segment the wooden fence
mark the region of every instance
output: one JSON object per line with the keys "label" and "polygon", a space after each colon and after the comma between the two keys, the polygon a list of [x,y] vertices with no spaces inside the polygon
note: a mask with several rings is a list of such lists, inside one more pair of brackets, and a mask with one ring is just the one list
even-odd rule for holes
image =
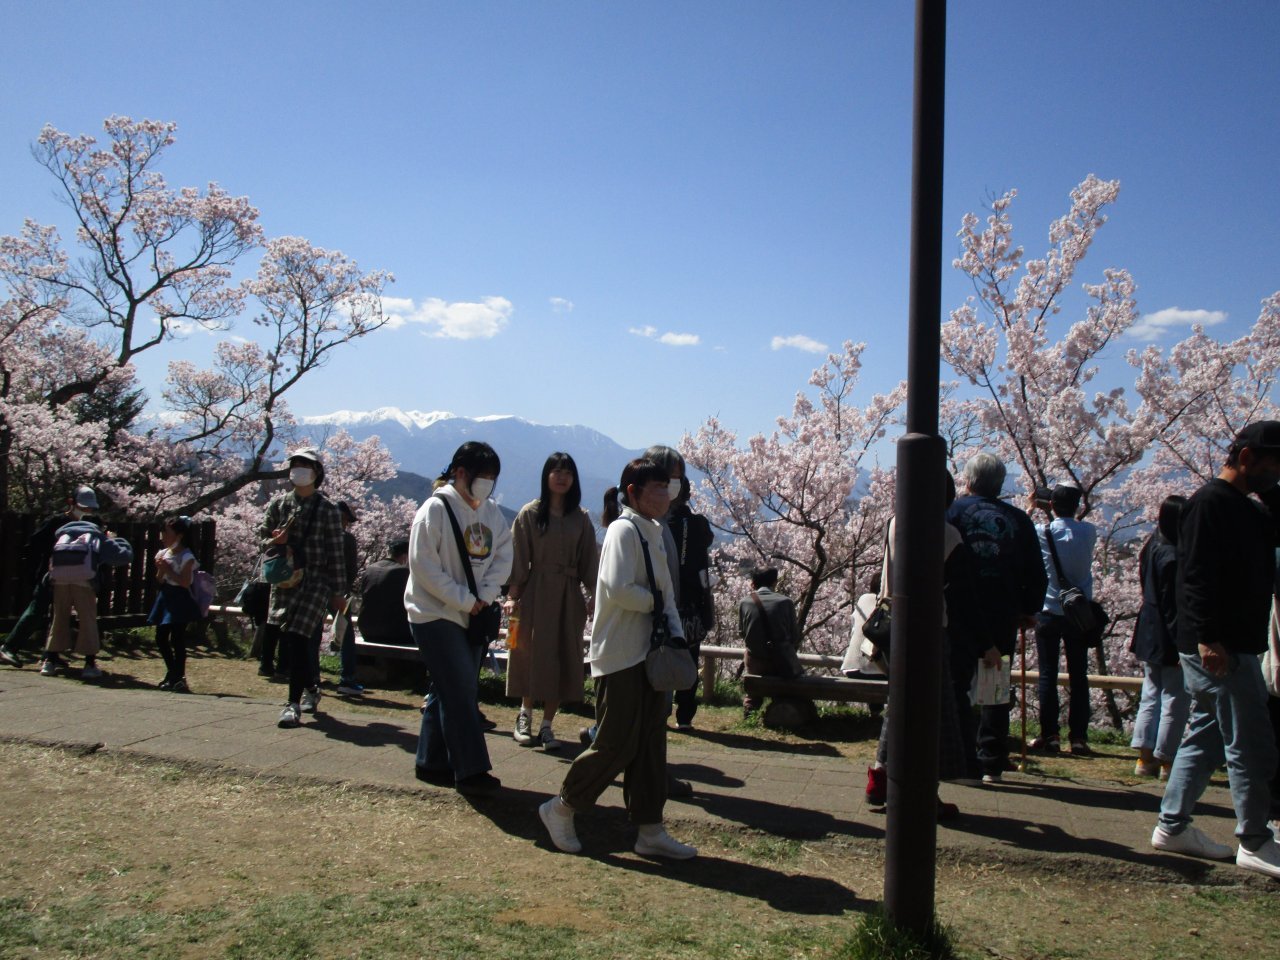
{"label": "wooden fence", "polygon": [[[159,533],[161,522],[125,521],[105,522],[110,532],[127,540],[134,549],[133,560],[129,565],[115,568],[100,568],[99,615],[105,626],[135,626],[143,623],[155,599],[154,559],[161,546]],[[7,512],[0,514],[0,630],[9,630],[30,601],[37,581],[46,571],[32,569],[30,558],[26,556],[26,545],[33,532],[46,518]],[[216,523],[212,519],[192,524],[187,543],[195,555],[201,568],[212,571],[216,545]]]}

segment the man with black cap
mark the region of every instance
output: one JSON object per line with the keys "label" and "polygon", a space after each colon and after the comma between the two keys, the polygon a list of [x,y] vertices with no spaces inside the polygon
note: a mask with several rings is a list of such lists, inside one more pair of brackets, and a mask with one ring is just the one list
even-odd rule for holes
{"label": "man with black cap", "polygon": [[[1036,528],[1048,581],[1042,611],[1037,617],[1035,635],[1039,669],[1038,696],[1041,733],[1029,746],[1049,752],[1059,751],[1059,717],[1058,668],[1060,652],[1065,650],[1069,679],[1068,729],[1071,752],[1078,755],[1091,753],[1087,743],[1090,714],[1090,695],[1088,681],[1088,651],[1095,638],[1080,635],[1065,617],[1060,597],[1063,590],[1072,585],[1092,600],[1092,559],[1097,533],[1094,524],[1076,518],[1082,499],[1082,490],[1076,485],[1058,484],[1051,491],[1049,504],[1053,515],[1051,522]],[[1043,502],[1032,499],[1035,506],[1043,508]]]}
{"label": "man with black cap", "polygon": [[287,548],[292,558],[293,577],[272,585],[267,623],[279,628],[281,645],[287,651],[290,670],[288,701],[280,714],[279,727],[298,727],[302,712],[316,712],[320,692],[313,684],[308,646],[330,610],[337,611],[345,601],[346,586],[341,518],[337,507],[319,491],[325,475],[319,451],[307,446],[292,452],[288,461],[291,489],[272,500],[257,530],[265,548]]}
{"label": "man with black cap", "polygon": [[1280,879],[1280,850],[1268,827],[1270,800],[1269,782],[1277,761],[1277,749],[1270,722],[1259,657],[1267,648],[1276,549],[1280,539],[1280,421],[1258,421],[1247,426],[1235,437],[1221,472],[1190,497],[1182,516],[1177,547],[1177,642],[1185,685],[1194,702],[1185,738],[1174,759],[1151,842],[1155,849],[1214,859],[1230,859],[1231,846],[1214,841],[1192,825],[1192,813],[1214,770],[1226,762],[1232,802],[1237,816],[1235,861],[1239,867]]}

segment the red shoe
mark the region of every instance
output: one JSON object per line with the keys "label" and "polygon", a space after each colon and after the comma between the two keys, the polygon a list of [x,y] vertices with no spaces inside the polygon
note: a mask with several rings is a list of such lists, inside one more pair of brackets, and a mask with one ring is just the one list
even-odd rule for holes
{"label": "red shoe", "polygon": [[867,771],[867,783],[865,792],[867,803],[872,806],[884,806],[887,801],[887,771],[883,768],[869,767]]}

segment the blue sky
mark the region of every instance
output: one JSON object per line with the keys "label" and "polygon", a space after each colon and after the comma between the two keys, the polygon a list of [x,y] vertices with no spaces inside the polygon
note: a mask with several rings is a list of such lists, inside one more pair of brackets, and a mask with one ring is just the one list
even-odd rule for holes
{"label": "blue sky", "polygon": [[[164,170],[173,184],[218,183],[258,205],[268,235],[298,234],[398,276],[389,293],[404,325],[371,336],[300,386],[291,401],[299,415],[388,405],[477,416],[510,412],[543,423],[586,423],[630,447],[673,441],[712,414],[743,434],[768,430],[824,355],[774,341],[838,345],[845,339],[866,340],[865,396],[905,375],[913,3],[809,0],[650,2],[127,2],[106,4],[0,1],[5,28],[0,47],[0,233],[16,233],[24,216],[67,227],[48,177],[28,150],[44,122],[73,133],[96,132],[109,113],[178,121],[178,141]],[[1081,3],[952,2],[949,21],[944,253],[949,264],[961,215],[1012,186],[1021,192],[1012,214],[1029,256],[1043,252],[1049,220],[1066,212],[1068,191],[1089,173],[1122,180],[1121,197],[1077,281],[1097,281],[1108,265],[1133,271],[1142,312],[1203,310],[1226,315],[1213,333],[1235,337],[1256,319],[1259,301],[1280,287],[1280,66],[1280,3],[1082,2]],[[168,358],[208,356],[210,337],[199,335],[139,366],[145,384],[157,394]],[[947,269],[943,313],[969,294],[968,281]]]}

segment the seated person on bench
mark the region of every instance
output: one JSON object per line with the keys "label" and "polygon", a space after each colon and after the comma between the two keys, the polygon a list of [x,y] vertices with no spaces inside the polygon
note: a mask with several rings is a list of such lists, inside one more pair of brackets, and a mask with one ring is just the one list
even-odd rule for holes
{"label": "seated person on bench", "polygon": [[[762,567],[751,570],[752,594],[739,603],[739,633],[746,647],[744,659],[746,673],[791,678],[799,674],[799,665],[796,656],[799,634],[793,600],[775,590],[779,571],[772,567]],[[744,691],[743,704],[744,716],[760,709],[761,702]]]}

